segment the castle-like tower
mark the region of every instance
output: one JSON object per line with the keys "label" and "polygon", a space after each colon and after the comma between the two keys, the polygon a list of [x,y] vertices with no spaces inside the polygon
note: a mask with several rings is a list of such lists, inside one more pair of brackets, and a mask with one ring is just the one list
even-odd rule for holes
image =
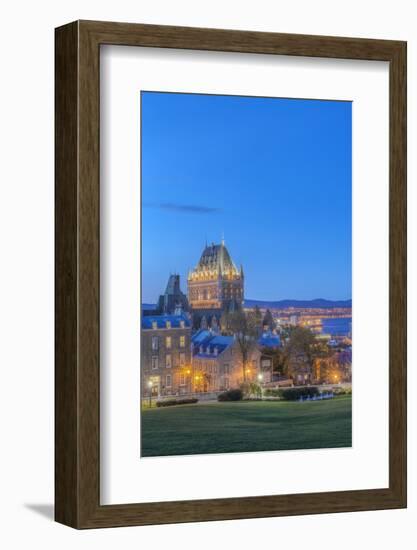
{"label": "castle-like tower", "polygon": [[171,274],[168,281],[164,295],[160,295],[157,306],[157,314],[174,314],[180,311],[187,312],[189,308],[187,298],[180,288],[180,276],[177,274]]}
{"label": "castle-like tower", "polygon": [[224,311],[228,311],[241,307],[244,299],[244,276],[242,267],[238,270],[232,260],[223,240],[220,244],[212,244],[205,247],[197,265],[188,275],[188,299],[191,309],[195,311],[203,311],[208,310],[207,315],[211,313],[217,317]]}

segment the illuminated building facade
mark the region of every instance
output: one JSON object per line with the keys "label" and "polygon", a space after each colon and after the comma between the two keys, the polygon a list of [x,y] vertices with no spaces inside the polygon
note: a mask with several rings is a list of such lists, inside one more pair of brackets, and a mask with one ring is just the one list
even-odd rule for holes
{"label": "illuminated building facade", "polygon": [[142,397],[146,398],[150,395],[156,398],[167,396],[185,394],[191,392],[191,333],[190,320],[186,314],[179,315],[142,315],[141,351]]}
{"label": "illuminated building facade", "polygon": [[223,241],[219,244],[206,245],[196,267],[188,274],[188,302],[193,314],[194,325],[204,318],[210,327],[213,320],[218,323],[223,312],[241,309],[244,298],[244,279],[243,268],[237,269]]}
{"label": "illuminated building facade", "polygon": [[[191,354],[194,391],[198,393],[203,392],[223,391],[233,388],[238,388],[244,381],[242,359],[238,346],[234,337],[215,334],[210,330],[200,330],[191,337]],[[260,352],[257,346],[253,346],[249,353],[246,368],[246,381],[251,382],[257,381],[257,377],[260,371]]]}

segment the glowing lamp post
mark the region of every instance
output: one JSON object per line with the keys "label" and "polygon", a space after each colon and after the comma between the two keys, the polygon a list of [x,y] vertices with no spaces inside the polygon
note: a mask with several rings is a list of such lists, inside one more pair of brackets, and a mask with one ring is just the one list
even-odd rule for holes
{"label": "glowing lamp post", "polygon": [[188,369],[186,371],[186,379],[188,383],[188,392],[191,393],[192,391],[192,382],[191,371],[192,370]]}

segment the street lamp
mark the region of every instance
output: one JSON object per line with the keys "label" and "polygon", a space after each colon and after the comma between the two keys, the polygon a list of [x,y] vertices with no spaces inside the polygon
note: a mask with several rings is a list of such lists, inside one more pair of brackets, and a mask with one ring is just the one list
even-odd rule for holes
{"label": "street lamp", "polygon": [[152,405],[152,389],[153,385],[152,381],[150,381],[148,382],[149,392],[149,406],[151,409]]}
{"label": "street lamp", "polygon": [[192,391],[192,381],[191,370],[192,369],[188,368],[185,370],[185,374],[186,386],[188,386],[188,393],[191,393]]}
{"label": "street lamp", "polygon": [[258,376],[257,376],[260,388],[261,400],[263,397],[263,386],[262,388],[263,374],[261,373],[259,373]]}

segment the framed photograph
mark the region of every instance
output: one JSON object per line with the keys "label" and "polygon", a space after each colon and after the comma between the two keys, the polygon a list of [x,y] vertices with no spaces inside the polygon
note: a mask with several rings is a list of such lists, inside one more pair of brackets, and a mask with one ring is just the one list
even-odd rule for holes
{"label": "framed photograph", "polygon": [[56,520],[76,529],[399,508],[406,507],[406,42],[86,21],[76,21],[56,30]]}

